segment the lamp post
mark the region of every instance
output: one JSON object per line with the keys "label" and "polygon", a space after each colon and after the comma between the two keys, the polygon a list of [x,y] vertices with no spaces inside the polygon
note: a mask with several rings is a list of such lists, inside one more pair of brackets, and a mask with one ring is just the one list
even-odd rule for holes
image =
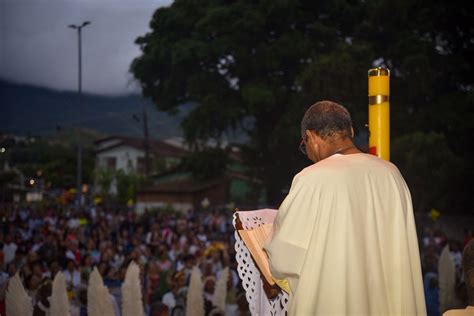
{"label": "lamp post", "polygon": [[76,180],[77,190],[77,202],[78,206],[82,206],[82,149],[81,134],[80,130],[82,123],[82,38],[81,40],[82,32],[82,28],[90,24],[92,22],[86,21],[80,25],[76,25],[72,24],[67,27],[77,30],[78,40],[78,88],[79,110],[79,124],[77,134],[78,143],[77,146],[77,176]]}

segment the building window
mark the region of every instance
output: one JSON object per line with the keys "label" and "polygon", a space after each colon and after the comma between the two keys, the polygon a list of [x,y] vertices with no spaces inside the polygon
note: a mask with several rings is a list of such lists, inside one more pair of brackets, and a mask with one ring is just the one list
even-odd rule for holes
{"label": "building window", "polygon": [[107,169],[112,170],[116,170],[116,164],[117,160],[116,157],[106,157],[105,159],[106,167]]}
{"label": "building window", "polygon": [[137,160],[137,172],[140,174],[145,174],[146,168],[146,159],[143,157],[138,157]]}

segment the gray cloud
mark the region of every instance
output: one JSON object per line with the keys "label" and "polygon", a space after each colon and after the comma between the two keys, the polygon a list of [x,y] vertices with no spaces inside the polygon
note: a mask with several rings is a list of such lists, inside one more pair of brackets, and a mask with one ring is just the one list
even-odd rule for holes
{"label": "gray cloud", "polygon": [[83,29],[83,91],[102,94],[122,94],[139,90],[128,71],[131,60],[141,53],[134,43],[135,38],[144,34],[149,30],[148,24],[156,8],[171,4],[169,0],[0,0],[0,78],[17,82],[39,85],[61,90],[77,90],[77,36],[76,31],[67,27],[70,24],[78,24],[88,20],[93,23]]}

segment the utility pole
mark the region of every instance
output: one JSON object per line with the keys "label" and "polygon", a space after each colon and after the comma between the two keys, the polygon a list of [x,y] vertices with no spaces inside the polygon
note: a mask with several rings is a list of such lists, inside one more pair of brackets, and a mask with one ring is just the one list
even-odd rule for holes
{"label": "utility pole", "polygon": [[76,25],[72,24],[67,27],[77,30],[78,40],[78,89],[79,111],[79,119],[77,135],[77,176],[76,180],[77,190],[77,202],[78,206],[82,206],[82,150],[81,131],[80,131],[82,123],[82,106],[83,108],[82,99],[82,38],[82,28],[90,24],[92,22],[86,21],[80,25]]}

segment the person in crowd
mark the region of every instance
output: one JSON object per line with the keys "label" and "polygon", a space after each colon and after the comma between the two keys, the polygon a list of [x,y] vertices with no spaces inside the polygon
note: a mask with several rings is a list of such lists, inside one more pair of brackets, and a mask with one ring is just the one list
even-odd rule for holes
{"label": "person in crowd", "polygon": [[463,247],[465,247],[473,238],[474,240],[473,231],[472,229],[471,229],[465,229],[464,240]]}
{"label": "person in crowd", "polygon": [[442,316],[467,316],[474,315],[474,240],[470,240],[465,247],[463,252],[462,259],[462,268],[467,296],[467,304],[468,306],[464,309],[455,309],[447,311]]}
{"label": "person in crowd", "polygon": [[291,292],[288,315],[422,315],[426,314],[419,250],[410,192],[400,172],[392,163],[360,151],[353,143],[354,132],[350,115],[346,107],[331,101],[320,101],[309,107],[301,120],[301,150],[313,163],[294,176],[289,193],[279,208],[273,227],[272,239],[265,245],[272,274],[282,286]]}
{"label": "person in crowd", "polygon": [[66,281],[68,288],[70,288],[74,289],[78,288],[81,283],[81,274],[77,266],[75,261],[71,259],[70,258],[67,262],[65,271],[64,269],[63,271],[64,277]]}
{"label": "person in crowd", "polygon": [[[59,271],[63,271],[68,287],[68,292],[72,310],[84,313],[83,289],[86,289],[91,269],[97,267],[117,306],[121,306],[121,287],[129,262],[134,259],[143,269],[142,280],[145,309],[151,315],[177,315],[185,311],[187,288],[192,268],[196,265],[203,271],[207,270],[209,279],[218,277],[225,266],[229,266],[229,258],[235,258],[235,251],[233,247],[233,231],[228,229],[233,218],[227,214],[210,211],[169,214],[146,213],[140,216],[135,213],[97,206],[85,211],[69,206],[17,208],[5,213],[5,222],[0,228],[0,254],[4,254],[0,272],[0,313],[2,309],[2,298],[9,278],[19,271],[25,287],[35,303],[34,308],[34,315],[42,316],[48,314],[49,304],[47,299],[51,294],[51,282]],[[231,273],[233,287],[241,289],[234,263]],[[238,296],[234,293],[229,302],[236,305]],[[208,295],[210,295],[210,284],[208,284]],[[27,225],[21,224],[25,220]]]}

